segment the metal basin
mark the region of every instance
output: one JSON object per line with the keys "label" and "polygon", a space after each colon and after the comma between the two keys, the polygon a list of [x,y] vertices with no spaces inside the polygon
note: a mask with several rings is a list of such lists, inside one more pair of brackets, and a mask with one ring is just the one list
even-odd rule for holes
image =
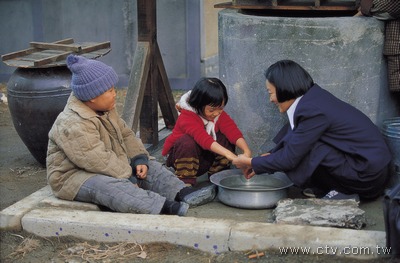
{"label": "metal basin", "polygon": [[240,208],[253,209],[273,208],[280,199],[286,198],[287,194],[287,188],[294,185],[284,173],[279,172],[272,174],[262,174],[256,175],[249,180],[245,179],[240,169],[230,169],[215,174],[210,177],[210,181],[214,184],[218,186],[218,197],[221,202],[227,205]]}

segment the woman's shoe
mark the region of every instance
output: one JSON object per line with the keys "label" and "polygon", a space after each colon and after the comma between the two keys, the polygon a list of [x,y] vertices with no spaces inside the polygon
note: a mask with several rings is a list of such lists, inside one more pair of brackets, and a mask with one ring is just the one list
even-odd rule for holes
{"label": "woman's shoe", "polygon": [[332,190],[326,194],[322,199],[333,200],[350,200],[352,199],[359,203],[360,200],[359,195],[357,194],[352,194],[350,195],[339,192],[335,190]]}
{"label": "woman's shoe", "polygon": [[320,198],[326,195],[327,192],[315,187],[313,188],[305,188],[302,192],[304,196],[312,198]]}

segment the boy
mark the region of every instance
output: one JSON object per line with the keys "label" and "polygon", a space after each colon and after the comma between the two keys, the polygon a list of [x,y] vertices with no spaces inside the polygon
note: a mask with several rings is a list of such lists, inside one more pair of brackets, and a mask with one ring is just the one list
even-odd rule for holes
{"label": "boy", "polygon": [[71,88],[72,92],[64,109],[58,116],[49,133],[49,140],[47,156],[47,175],[48,181],[56,197],[63,199],[94,203],[118,212],[177,215],[182,216],[186,215],[189,205],[194,206],[205,204],[215,197],[215,186],[208,186],[198,190],[191,187],[185,187],[184,183],[177,178],[163,166],[154,160],[150,160],[149,155],[141,141],[119,116],[115,108],[115,101],[116,95],[115,88],[118,78],[114,70],[102,62],[85,58],[81,56],[71,55],[67,59],[67,65],[72,73]]}

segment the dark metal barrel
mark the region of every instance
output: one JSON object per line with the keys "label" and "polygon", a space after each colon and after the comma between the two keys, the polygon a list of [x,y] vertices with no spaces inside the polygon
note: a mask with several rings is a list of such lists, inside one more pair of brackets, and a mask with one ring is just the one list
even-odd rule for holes
{"label": "dark metal barrel", "polygon": [[392,175],[392,180],[391,184],[395,183],[400,182],[400,116],[395,118],[391,118],[384,121],[381,129],[390,150],[392,154],[392,165],[391,169]]}

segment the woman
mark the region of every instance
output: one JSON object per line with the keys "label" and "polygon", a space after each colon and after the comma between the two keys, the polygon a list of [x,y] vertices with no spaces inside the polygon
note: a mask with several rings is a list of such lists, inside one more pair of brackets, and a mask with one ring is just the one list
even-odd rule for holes
{"label": "woman", "polygon": [[266,173],[272,173],[279,171],[285,172],[295,185],[303,188],[310,187],[302,193],[312,197],[323,197],[337,199],[357,198],[372,199],[381,195],[388,180],[388,167],[391,157],[389,150],[379,130],[366,115],[352,106],[340,100],[314,83],[308,72],[295,62],[288,60],[277,61],[265,71],[267,89],[270,97],[270,101],[276,105],[281,113],[287,112],[290,125],[283,127],[274,140],[277,144],[270,152],[262,156],[251,158],[241,155],[233,160],[233,164],[239,168],[248,170],[245,177],[250,178],[255,174]]}

